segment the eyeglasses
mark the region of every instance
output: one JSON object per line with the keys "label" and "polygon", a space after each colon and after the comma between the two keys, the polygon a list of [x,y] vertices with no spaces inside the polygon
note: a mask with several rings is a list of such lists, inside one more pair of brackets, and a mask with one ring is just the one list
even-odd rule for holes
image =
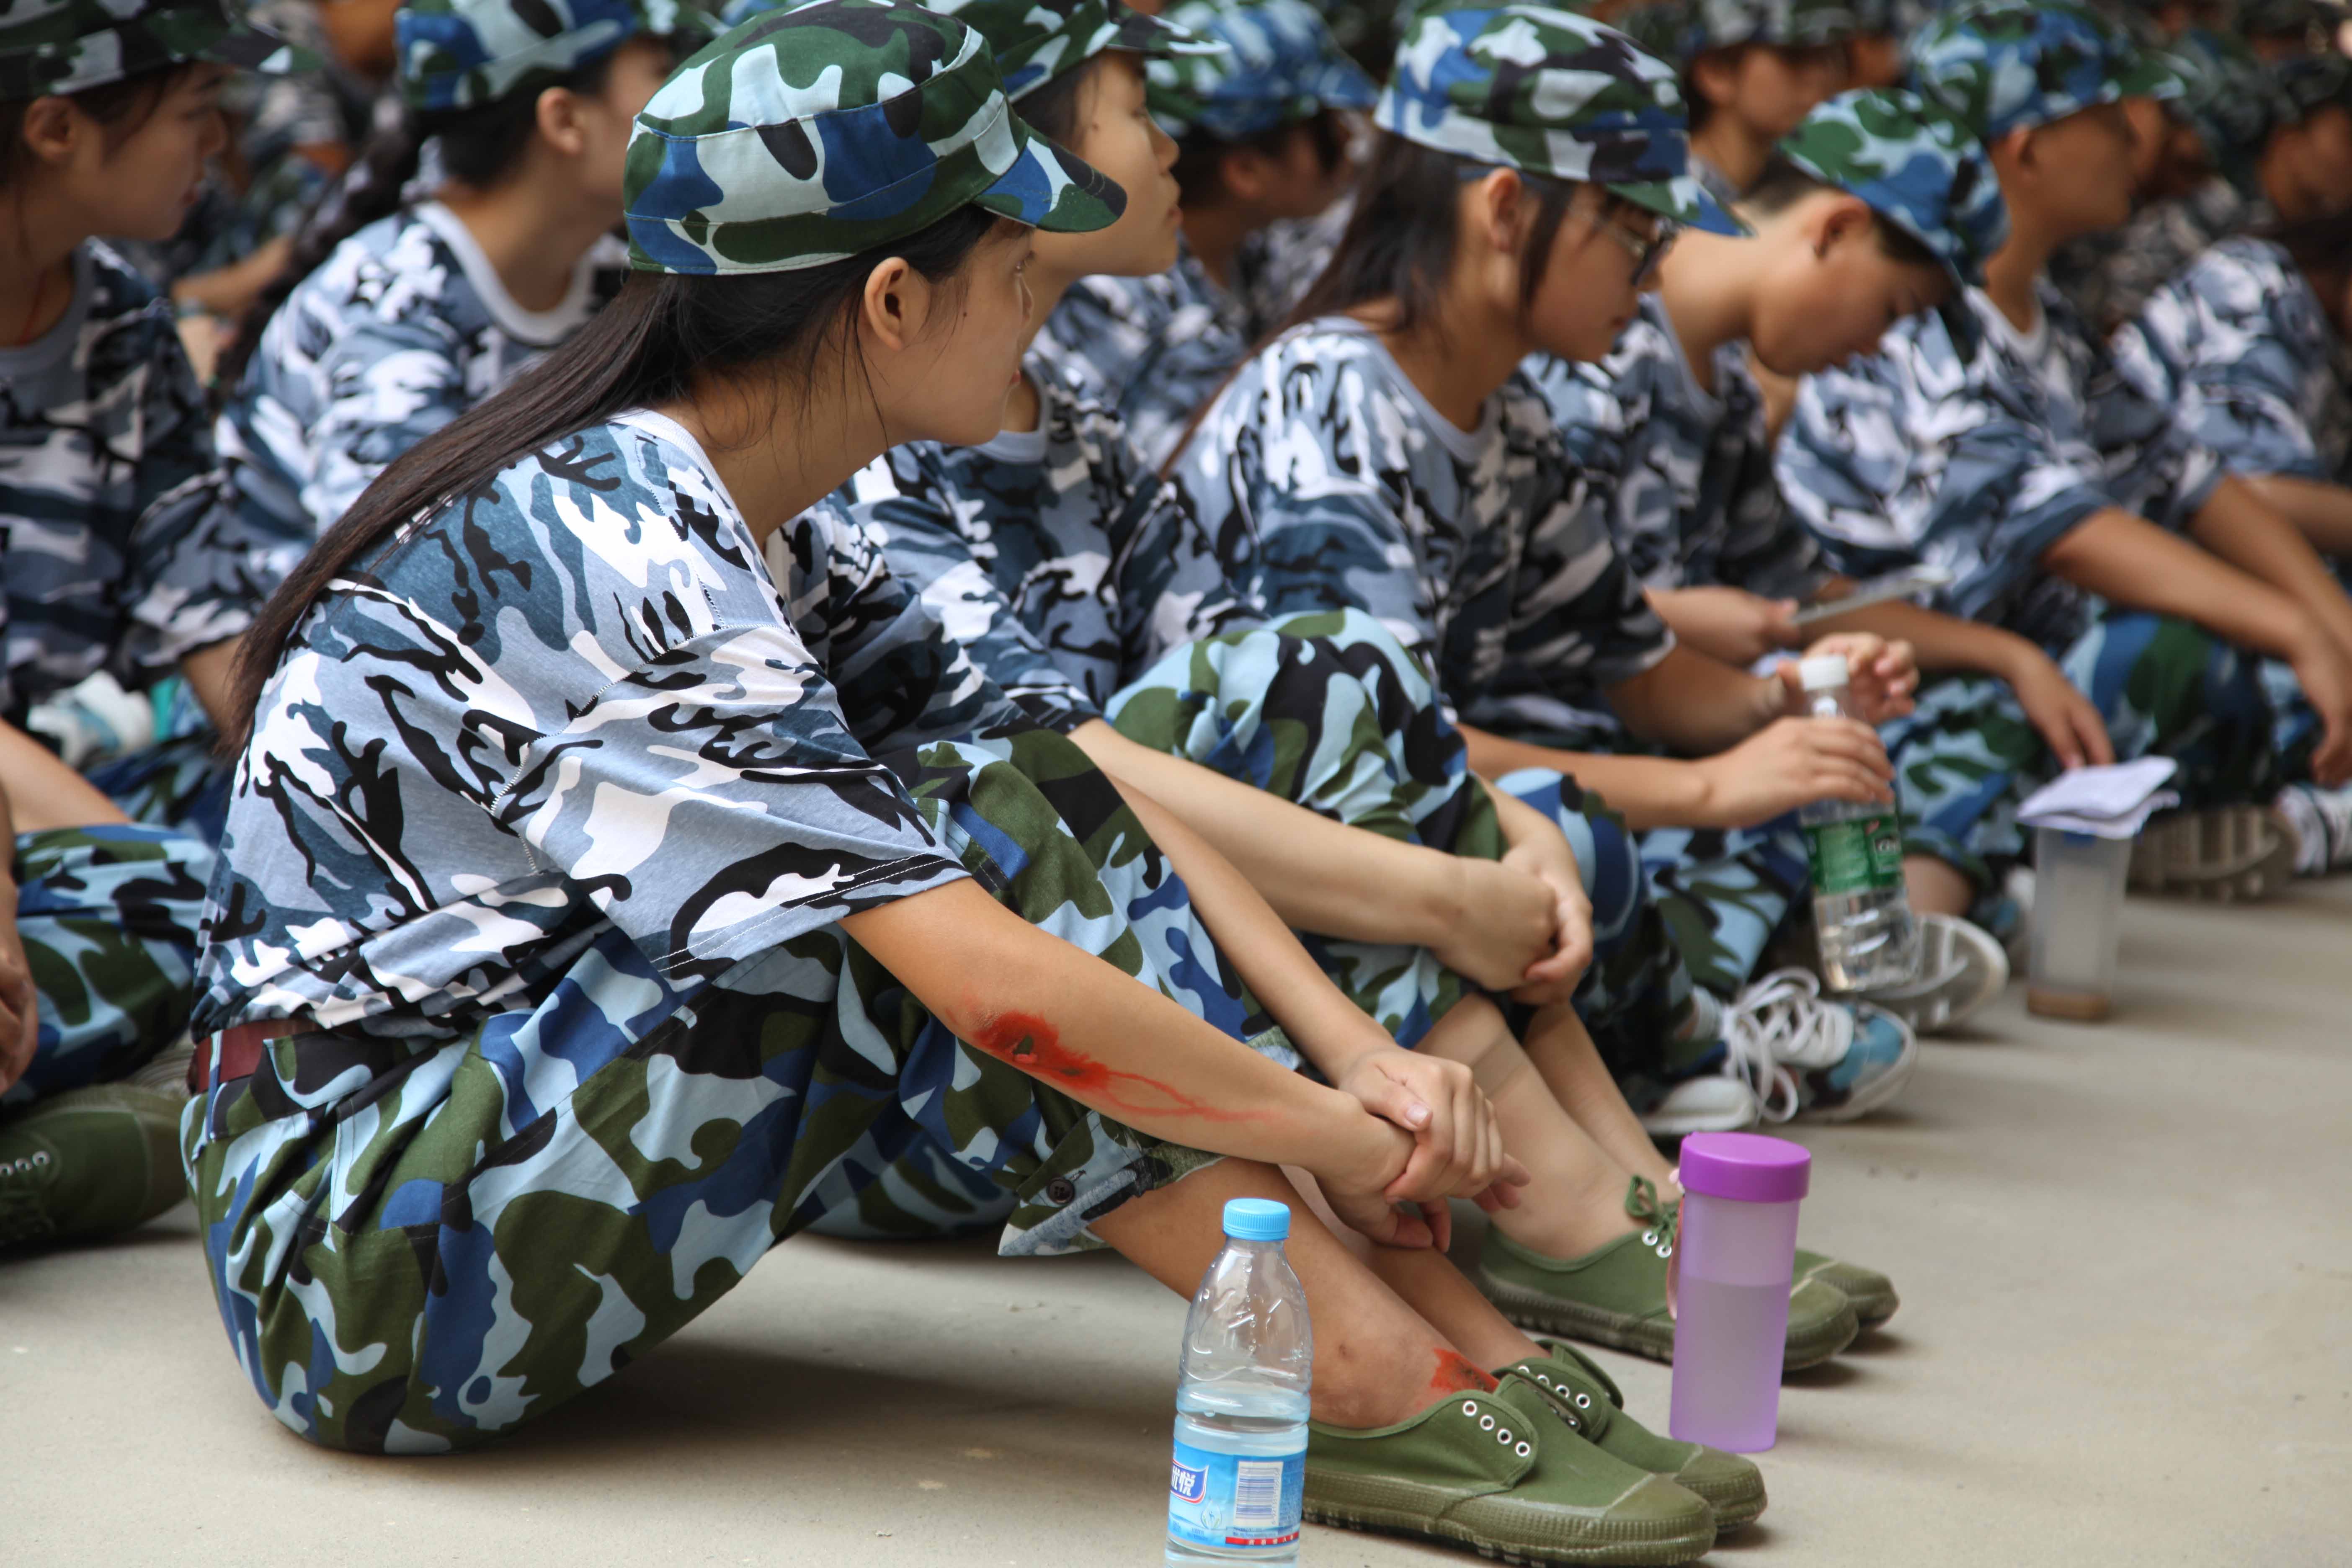
{"label": "eyeglasses", "polygon": [[1681,225],[1661,217],[1653,235],[1646,237],[1622,222],[1612,212],[1596,216],[1594,225],[1618,243],[1635,262],[1631,286],[1639,290],[1656,274],[1665,254],[1681,232]]}

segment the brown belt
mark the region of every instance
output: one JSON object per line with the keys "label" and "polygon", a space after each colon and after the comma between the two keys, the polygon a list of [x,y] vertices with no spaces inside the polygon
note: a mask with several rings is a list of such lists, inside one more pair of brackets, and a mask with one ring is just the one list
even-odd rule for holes
{"label": "brown belt", "polygon": [[293,1020],[273,1019],[239,1025],[221,1033],[197,1040],[188,1073],[187,1083],[193,1094],[205,1095],[215,1085],[251,1076],[258,1067],[269,1041],[297,1032],[298,1026]]}

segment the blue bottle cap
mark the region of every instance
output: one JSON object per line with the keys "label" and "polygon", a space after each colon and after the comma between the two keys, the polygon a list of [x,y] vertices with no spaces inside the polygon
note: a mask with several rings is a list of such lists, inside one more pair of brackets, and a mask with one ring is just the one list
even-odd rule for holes
{"label": "blue bottle cap", "polygon": [[1281,1241],[1289,1234],[1291,1215],[1287,1205],[1277,1201],[1253,1198],[1229,1200],[1223,1212],[1223,1233],[1230,1237],[1256,1241]]}

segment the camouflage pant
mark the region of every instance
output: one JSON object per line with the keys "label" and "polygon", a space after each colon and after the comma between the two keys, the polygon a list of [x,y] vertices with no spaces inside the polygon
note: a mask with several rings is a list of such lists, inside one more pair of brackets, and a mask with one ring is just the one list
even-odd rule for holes
{"label": "camouflage pant", "polygon": [[[364,1451],[436,1452],[488,1439],[597,1384],[697,1316],[773,1246],[824,1213],[883,1192],[884,1172],[912,1191],[933,1163],[1009,1200],[1003,1250],[1035,1254],[1094,1245],[1087,1226],[1127,1199],[1196,1171],[1214,1157],[1133,1131],[956,1039],[836,926],[796,939],[681,993],[631,944],[607,927],[537,1004],[479,1020],[462,1037],[418,1040],[341,1029],[274,1040],[257,1071],[191,1101],[182,1130],[215,1296],[238,1361],[278,1420],[320,1444]],[[1102,776],[1062,737],[1027,731],[932,746],[892,764],[909,779],[936,835],[1001,902],[1288,1065],[1296,1056],[1234,984],[1177,879]]]}
{"label": "camouflage pant", "polygon": [[[1129,739],[1188,759],[1348,825],[1463,856],[1498,858],[1506,847],[1492,802],[1469,773],[1463,740],[1443,713],[1420,666],[1374,617],[1347,611],[1293,616],[1267,627],[1213,637],[1174,650],[1113,697],[1107,716]],[[1576,994],[1576,1009],[1622,1074],[1676,1077],[1668,1042],[1690,1010],[1690,977],[1648,896],[1632,837],[1602,804],[1555,773],[1527,769],[1497,784],[1557,823],[1573,847],[1594,912],[1595,957]],[[1307,937],[1307,944],[1334,981],[1402,1043],[1412,1046],[1463,994],[1465,986],[1425,949]]]}
{"label": "camouflage pant", "polygon": [[0,1106],[16,1107],[70,1089],[121,1079],[154,1057],[184,1030],[191,1008],[194,963],[213,851],[200,842],[162,828],[127,825],[47,830],[16,836],[13,868],[17,888],[16,922],[38,994],[38,1038],[31,1067],[0,1099]]}
{"label": "camouflage pant", "polygon": [[[2259,659],[2184,621],[2139,613],[2110,612],[2058,657],[2064,672],[2103,713],[2118,761],[2165,754],[2180,763],[2173,784],[2188,807],[2268,801],[2284,782],[2306,776],[2317,723],[2289,668]],[[1944,859],[1986,889],[2025,853],[2025,834],[2015,820],[2018,805],[2055,774],[2056,765],[2007,683],[1989,677],[1954,676],[1932,681],[1922,691],[1916,713],[1885,728],[1885,738],[1896,768],[1910,850]]]}

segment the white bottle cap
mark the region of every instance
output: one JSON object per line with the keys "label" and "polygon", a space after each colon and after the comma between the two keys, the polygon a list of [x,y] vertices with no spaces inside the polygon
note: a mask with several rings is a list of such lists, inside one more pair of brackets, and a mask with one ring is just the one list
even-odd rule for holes
{"label": "white bottle cap", "polygon": [[1801,660],[1799,667],[1801,683],[1807,693],[1817,692],[1844,687],[1850,683],[1850,665],[1845,654],[1832,653],[1809,657]]}

